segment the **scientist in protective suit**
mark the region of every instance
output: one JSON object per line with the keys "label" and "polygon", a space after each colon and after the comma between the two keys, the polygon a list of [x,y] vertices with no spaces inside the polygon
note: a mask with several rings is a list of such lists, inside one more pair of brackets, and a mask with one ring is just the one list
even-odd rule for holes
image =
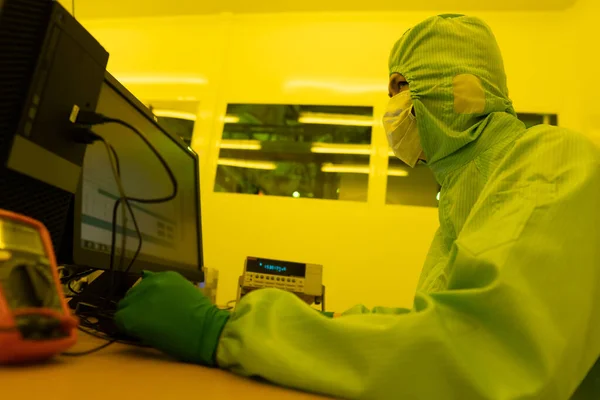
{"label": "scientist in protective suit", "polygon": [[389,62],[389,104],[383,123],[395,155],[411,166],[424,159],[442,187],[439,206],[440,226],[426,260],[412,310],[357,307],[334,319],[315,312],[293,294],[273,289],[257,290],[243,298],[232,313],[217,309],[196,289],[177,273],[150,273],[122,300],[115,318],[120,329],[184,361],[225,368],[242,375],[259,376],[277,384],[347,399],[505,399],[600,399],[600,362],[593,368],[600,354],[600,151],[582,135],[565,129],[543,125],[527,129],[516,115],[509,96],[501,54],[490,28],[478,18],[457,15],[433,16],[406,32],[393,48]]}

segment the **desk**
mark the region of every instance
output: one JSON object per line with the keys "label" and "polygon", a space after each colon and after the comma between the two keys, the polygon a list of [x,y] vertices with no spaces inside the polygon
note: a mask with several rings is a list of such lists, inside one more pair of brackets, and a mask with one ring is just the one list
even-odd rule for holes
{"label": "desk", "polygon": [[[0,367],[0,393],[4,399],[77,400],[157,399],[174,400],[234,399],[257,400],[281,399],[286,400],[313,400],[326,398],[282,388],[241,377],[222,370],[176,362],[153,349],[140,348],[116,343],[107,348],[86,356],[76,357],[60,356],[44,364],[25,366]],[[79,332],[79,342],[69,351],[80,351],[89,349],[106,342]]]}

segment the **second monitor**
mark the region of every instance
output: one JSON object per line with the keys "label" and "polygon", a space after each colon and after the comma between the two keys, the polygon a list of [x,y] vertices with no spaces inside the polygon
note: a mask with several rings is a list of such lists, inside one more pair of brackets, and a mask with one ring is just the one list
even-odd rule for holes
{"label": "second monitor", "polygon": [[[142,235],[141,250],[129,272],[175,270],[194,282],[203,281],[202,267],[203,263],[201,231],[198,157],[179,137],[167,132],[160,127],[149,110],[107,72],[100,96],[97,112],[111,118],[124,121],[132,125],[145,135],[167,162],[178,183],[177,197],[167,202],[158,204],[142,204],[129,201]],[[113,208],[119,196],[108,155],[102,143],[98,142],[88,146],[84,160],[81,184],[76,197],[74,214],[73,259],[76,265],[100,269],[108,269],[110,262]],[[148,198],[167,197],[174,189],[164,168],[150,149],[135,133],[120,125],[114,124],[94,126],[93,131],[107,140],[114,148],[118,156],[121,180],[127,197]],[[124,265],[129,265],[138,245],[138,237],[129,215],[126,232],[127,238]],[[120,254],[122,224],[119,212],[115,253]],[[115,269],[119,270],[119,256],[115,256]]]}

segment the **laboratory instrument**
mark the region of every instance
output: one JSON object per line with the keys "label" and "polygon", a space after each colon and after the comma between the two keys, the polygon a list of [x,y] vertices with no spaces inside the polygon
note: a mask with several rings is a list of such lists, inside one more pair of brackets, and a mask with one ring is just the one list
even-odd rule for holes
{"label": "laboratory instrument", "polygon": [[320,304],[324,307],[324,297],[325,289],[322,282],[323,266],[316,264],[310,264],[278,260],[253,257],[247,257],[245,263],[243,275],[239,279],[239,284],[237,300],[239,301],[244,295],[254,290],[264,288],[276,288],[294,293],[304,300],[308,304]]}
{"label": "laboratory instrument", "polygon": [[48,230],[40,222],[24,216],[4,210],[0,210],[0,363],[18,363],[44,360],[71,347],[76,342],[76,329],[78,322],[71,314],[60,287],[56,262]]}

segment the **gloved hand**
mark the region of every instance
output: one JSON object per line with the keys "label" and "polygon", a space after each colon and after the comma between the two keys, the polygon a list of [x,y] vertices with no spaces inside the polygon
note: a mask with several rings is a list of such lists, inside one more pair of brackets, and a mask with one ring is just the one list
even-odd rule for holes
{"label": "gloved hand", "polygon": [[115,319],[116,325],[123,333],[137,337],[145,343],[181,360],[211,366],[215,366],[215,355],[221,331],[228,320],[230,313],[216,307],[190,282],[176,272],[166,272],[156,273],[144,271],[142,281],[131,289],[119,304]]}

